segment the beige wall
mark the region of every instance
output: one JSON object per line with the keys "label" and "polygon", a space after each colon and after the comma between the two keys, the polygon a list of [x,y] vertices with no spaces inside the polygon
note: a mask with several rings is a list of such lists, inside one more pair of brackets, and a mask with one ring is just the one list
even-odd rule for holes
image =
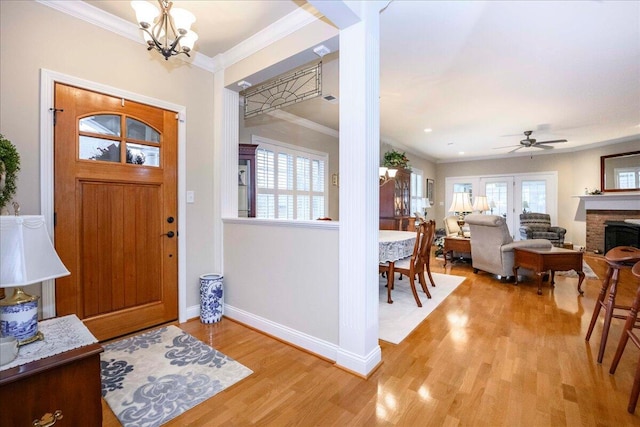
{"label": "beige wall", "polygon": [[[413,154],[405,150],[384,142],[380,142],[380,165],[382,165],[384,154],[389,151],[394,150],[400,152],[404,152],[409,160],[410,167],[422,170],[424,180],[425,179],[436,179],[436,163]],[[426,191],[426,188],[423,189]]]}
{"label": "beige wall", "polygon": [[0,1],[0,132],[15,144],[21,156],[21,167],[16,198],[21,204],[23,214],[40,214],[40,161],[39,120],[40,72],[42,68],[187,107],[186,188],[195,191],[195,203],[187,205],[186,229],[187,253],[180,255],[186,257],[187,306],[198,304],[198,275],[209,272],[213,252],[211,219],[213,215],[213,174],[212,170],[213,146],[213,75],[209,72],[174,60],[166,61],[155,52],[147,52],[143,45],[120,36],[32,1]]}
{"label": "beige wall", "polygon": [[[283,338],[282,331],[269,331],[268,323],[276,322],[278,329],[289,328],[297,334],[307,335],[334,345],[338,345],[338,224],[319,221],[309,225],[287,223],[283,221],[263,221],[245,218],[237,220],[224,220],[224,241],[234,243],[225,245],[225,311],[232,316],[239,310],[251,314],[240,320]],[[322,356],[333,358],[329,353]],[[311,350],[322,355],[320,350]]]}
{"label": "beige wall", "polygon": [[444,202],[445,181],[447,177],[508,174],[550,171],[558,171],[558,224],[568,230],[565,240],[581,245],[585,245],[586,239],[586,214],[579,198],[571,196],[584,195],[585,187],[591,190],[600,188],[600,156],[623,152],[636,151],[640,140],[631,142],[609,145],[567,153],[537,154],[532,157],[524,156],[501,159],[446,163],[437,163],[436,188],[436,205],[435,214],[437,219],[444,218],[446,206],[439,204]]}

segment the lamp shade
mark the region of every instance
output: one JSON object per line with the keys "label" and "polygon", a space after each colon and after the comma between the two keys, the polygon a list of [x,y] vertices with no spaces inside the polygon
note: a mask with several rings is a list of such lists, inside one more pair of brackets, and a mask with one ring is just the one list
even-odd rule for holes
{"label": "lamp shade", "polygon": [[473,209],[470,198],[469,193],[461,192],[457,192],[453,194],[453,200],[448,212],[456,212],[460,213],[465,212],[472,212]]}
{"label": "lamp shade", "polygon": [[422,203],[423,209],[429,209],[431,206],[430,200],[427,198],[422,198]]}
{"label": "lamp shade", "polygon": [[473,207],[473,211],[485,212],[485,211],[489,210],[489,206],[488,201],[486,196],[476,196],[474,200]]}
{"label": "lamp shade", "polygon": [[42,216],[0,216],[0,287],[12,287],[23,286],[65,276],[70,274],[58,256],[51,242]]}
{"label": "lamp shade", "polygon": [[43,338],[38,329],[38,297],[26,294],[20,287],[31,284],[68,275],[70,274],[58,256],[51,242],[42,216],[0,216],[0,287],[16,287],[12,297],[8,297],[0,301],[0,336],[14,336],[21,345]]}

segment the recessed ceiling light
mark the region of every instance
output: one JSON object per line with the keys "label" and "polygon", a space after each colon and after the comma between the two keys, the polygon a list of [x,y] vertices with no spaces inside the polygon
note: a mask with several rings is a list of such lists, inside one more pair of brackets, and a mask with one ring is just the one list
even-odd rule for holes
{"label": "recessed ceiling light", "polygon": [[426,128],[425,127],[424,132],[428,133],[432,132],[432,129],[430,128]]}
{"label": "recessed ceiling light", "polygon": [[464,151],[460,151],[459,150],[458,155],[463,155],[466,153]]}

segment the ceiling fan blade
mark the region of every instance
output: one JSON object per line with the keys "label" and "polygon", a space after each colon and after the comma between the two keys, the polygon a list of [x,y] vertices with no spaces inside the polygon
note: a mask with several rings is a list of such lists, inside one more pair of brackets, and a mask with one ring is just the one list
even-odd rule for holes
{"label": "ceiling fan blade", "polygon": [[516,148],[508,152],[509,153],[513,153],[517,151],[522,148],[525,148],[525,146],[521,145]]}
{"label": "ceiling fan blade", "polygon": [[521,147],[521,145],[510,145],[508,146],[503,146],[497,147],[493,147],[493,149],[502,149],[506,148]]}
{"label": "ceiling fan blade", "polygon": [[538,144],[543,144],[556,143],[560,143],[567,142],[567,140],[566,139],[562,139],[560,140],[556,140],[544,141],[540,141],[536,143]]}
{"label": "ceiling fan blade", "polygon": [[536,144],[531,147],[539,148],[547,150],[549,149],[553,149],[555,147],[549,146],[548,146],[541,144]]}

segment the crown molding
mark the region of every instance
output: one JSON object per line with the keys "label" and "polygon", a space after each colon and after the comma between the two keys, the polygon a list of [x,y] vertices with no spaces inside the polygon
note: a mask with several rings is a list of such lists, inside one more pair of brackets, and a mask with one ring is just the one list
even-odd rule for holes
{"label": "crown molding", "polygon": [[214,72],[234,64],[242,60],[293,33],[318,19],[312,12],[302,7],[292,12],[223,53],[218,55],[214,58],[216,67],[219,67]]}
{"label": "crown molding", "polygon": [[298,116],[281,110],[275,110],[266,114],[271,116],[294,124],[319,132],[335,138],[339,138],[339,131]]}
{"label": "crown molding", "polygon": [[[177,58],[198,67],[214,73],[234,64],[277,41],[291,34],[318,19],[312,12],[303,7],[294,11],[225,52],[212,58],[196,51],[189,60],[181,57]],[[36,2],[99,27],[146,46],[137,25],[133,23],[106,12],[83,1],[51,0],[35,0]]]}

